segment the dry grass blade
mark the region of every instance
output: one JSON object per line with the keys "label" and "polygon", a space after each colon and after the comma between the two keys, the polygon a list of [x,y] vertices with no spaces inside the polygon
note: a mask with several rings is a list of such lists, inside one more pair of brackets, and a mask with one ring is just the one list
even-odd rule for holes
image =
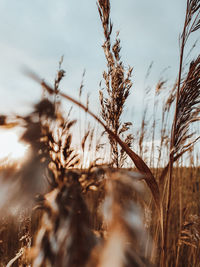
{"label": "dry grass blade", "polygon": [[[146,164],[129,146],[124,142],[120,139],[120,137],[110,130],[99,118],[86,107],[81,103],[68,95],[61,92],[59,92],[59,95],[73,103],[81,108],[86,112],[92,116],[98,123],[102,125],[108,134],[120,145],[123,150],[127,153],[134,163],[136,167],[141,173],[145,174],[145,181],[151,191],[153,197],[155,201],[156,206],[158,210],[159,216],[160,217],[161,229],[163,229],[162,224],[162,216],[163,218],[162,211],[160,197],[160,193],[159,188],[154,176],[149,168]],[[54,94],[54,90],[48,84],[43,81],[35,74],[31,72],[28,72],[28,75],[33,79],[41,84],[50,94]]]}
{"label": "dry grass blade", "polygon": [[162,255],[162,266],[164,266],[166,261],[167,250],[168,242],[168,228],[170,212],[172,189],[172,178],[173,170],[174,158],[182,145],[193,135],[187,135],[189,122],[191,120],[191,116],[196,118],[200,111],[197,107],[200,101],[199,97],[200,95],[200,82],[199,56],[196,61],[191,63],[189,71],[187,76],[185,82],[181,88],[182,70],[183,62],[185,45],[191,33],[199,28],[200,22],[199,16],[200,14],[200,6],[199,1],[193,0],[187,0],[187,6],[184,25],[183,30],[181,37],[181,46],[178,78],[176,96],[176,101],[174,117],[173,123],[171,131],[170,153],[169,160],[169,176],[167,190],[167,201],[166,216],[164,234],[164,247]]}
{"label": "dry grass blade", "polygon": [[180,246],[184,244],[192,246],[196,248],[199,246],[200,240],[200,218],[196,215],[192,215],[192,213],[189,217],[187,221],[185,221],[182,227],[182,230],[181,230],[178,242],[179,247]]}
{"label": "dry grass blade", "polygon": [[[99,94],[100,101],[101,107],[101,116],[107,127],[113,132],[117,135],[124,138],[124,142],[130,146],[132,145],[133,136],[132,138],[130,134],[125,133],[129,130],[131,123],[129,122],[122,123],[121,118],[124,111],[125,104],[130,92],[132,86],[131,77],[132,73],[132,69],[130,66],[127,71],[123,64],[121,60],[120,53],[121,48],[120,43],[119,34],[118,32],[113,46],[111,41],[112,25],[110,21],[110,1],[109,0],[105,1],[98,1],[98,6],[100,17],[104,31],[104,35],[105,39],[103,46],[105,56],[107,63],[107,70],[103,72],[103,76],[105,87],[100,89]],[[112,165],[118,168],[123,166],[125,162],[126,158],[126,154],[122,148],[120,151],[119,147],[118,142],[114,139],[108,135],[111,149]],[[106,92],[102,91],[106,88]]]}
{"label": "dry grass blade", "polygon": [[[199,0],[187,0],[187,9],[186,13],[185,28],[185,38],[184,42],[186,42],[189,36],[192,32],[194,32],[200,28],[200,4]],[[183,38],[183,33],[182,36]]]}
{"label": "dry grass blade", "polygon": [[65,181],[56,188],[42,198],[37,208],[41,208],[45,210],[45,213],[43,214],[41,228],[39,229],[35,243],[35,248],[37,252],[37,256],[34,258],[33,267],[55,266],[64,267],[73,267],[86,266],[89,257],[92,249],[95,244],[95,238],[90,228],[89,215],[85,202],[82,196],[82,190],[79,182],[80,174],[69,170],[66,174]]}
{"label": "dry grass blade", "polygon": [[107,40],[110,40],[110,35],[112,31],[112,24],[110,22],[110,1],[108,0],[98,0],[98,1],[97,5],[100,16],[100,18],[102,22],[104,30],[104,35],[105,35]]}
{"label": "dry grass blade", "polygon": [[20,250],[13,259],[10,260],[6,266],[6,267],[10,267],[13,266],[14,262],[15,262],[22,256],[24,252],[23,249],[20,249]]}
{"label": "dry grass blade", "polygon": [[85,134],[82,140],[81,145],[83,152],[85,148],[86,139],[87,140],[90,133],[90,130],[88,130]]}
{"label": "dry grass blade", "polygon": [[[190,126],[191,124],[200,120],[199,114],[200,112],[199,103],[200,105],[200,55],[196,60],[191,63],[190,68],[186,77],[180,89],[180,93],[178,101],[177,118],[175,130],[174,143],[171,153],[173,152],[173,161],[176,162],[179,158],[199,141],[199,137],[194,138],[195,132],[189,134]],[[161,184],[164,184],[164,179],[167,173],[170,164],[167,164],[159,178]]]}
{"label": "dry grass blade", "polygon": [[[180,253],[181,255],[181,251],[184,251],[184,247],[188,249],[185,251],[186,255],[190,260],[191,266],[199,266],[198,253],[200,245],[200,219],[198,215],[194,215],[190,214],[187,219],[183,224],[181,230],[179,234],[177,245],[176,266],[177,267],[182,263]],[[193,257],[190,256],[193,255]]]}
{"label": "dry grass blade", "polygon": [[178,100],[178,108],[177,117],[178,117],[175,130],[174,150],[174,154],[176,154],[181,148],[190,136],[188,133],[190,124],[194,122],[199,120],[199,116],[200,110],[199,106],[200,102],[200,55],[196,60],[191,63],[189,71],[187,76],[180,90],[180,96]]}
{"label": "dry grass blade", "polygon": [[[103,220],[107,238],[103,241],[100,244],[96,249],[96,259],[93,259],[93,264],[88,266],[107,267],[111,267],[150,266],[150,263],[147,264],[144,254],[144,246],[146,243],[146,233],[143,222],[143,217],[142,215],[144,211],[142,207],[144,200],[143,196],[145,189],[143,182],[140,180],[144,177],[139,173],[123,170],[118,170],[107,167],[100,166],[95,172],[104,173],[105,189],[105,197],[102,210]],[[114,253],[115,257],[112,257]]]}

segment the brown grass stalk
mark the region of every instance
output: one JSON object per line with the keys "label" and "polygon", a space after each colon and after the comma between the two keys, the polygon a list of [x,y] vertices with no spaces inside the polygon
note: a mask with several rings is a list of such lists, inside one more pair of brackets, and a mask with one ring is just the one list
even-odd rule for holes
{"label": "brown grass stalk", "polygon": [[[61,92],[57,93],[62,97],[68,100],[76,105],[92,116],[100,125],[102,125],[105,130],[121,147],[129,156],[135,165],[138,170],[146,176],[144,178],[147,185],[151,191],[153,197],[159,214],[161,229],[161,233],[163,228],[162,223],[162,212],[160,198],[160,193],[158,185],[151,171],[144,161],[124,142],[122,141],[118,135],[117,135],[112,131],[92,112],[83,104],[76,100],[70,96]],[[46,89],[49,94],[54,94],[54,90],[47,83],[40,79],[37,75],[30,71],[26,73],[26,74],[37,82],[38,82]]]}
{"label": "brown grass stalk", "polygon": [[[166,266],[166,261],[168,241],[168,225],[169,221],[170,209],[172,189],[172,180],[173,170],[174,158],[175,154],[179,147],[181,142],[177,143],[177,135],[180,125],[181,118],[183,118],[181,111],[182,107],[178,104],[181,103],[181,97],[184,97],[184,91],[181,92],[181,86],[182,70],[184,54],[185,45],[188,38],[190,34],[198,29],[200,25],[200,21],[198,20],[200,9],[199,11],[200,6],[198,1],[192,0],[188,0],[187,5],[184,25],[183,30],[181,37],[181,46],[179,66],[178,83],[177,82],[176,100],[175,111],[173,123],[171,133],[170,150],[169,167],[169,176],[167,192],[167,204],[165,224],[164,233],[164,248],[162,258],[162,266]],[[192,90],[188,90],[185,98],[187,99],[187,95],[192,94]],[[196,101],[195,103],[189,103],[189,111],[192,107],[192,105],[196,105]],[[190,136],[184,136],[182,143]],[[186,79],[186,83],[188,82],[187,78],[190,79],[189,74]],[[193,22],[192,20],[195,15]],[[184,114],[186,111],[184,109]],[[185,124],[185,121],[182,123]],[[181,96],[180,91],[182,94]],[[190,69],[189,72],[190,74]]]}

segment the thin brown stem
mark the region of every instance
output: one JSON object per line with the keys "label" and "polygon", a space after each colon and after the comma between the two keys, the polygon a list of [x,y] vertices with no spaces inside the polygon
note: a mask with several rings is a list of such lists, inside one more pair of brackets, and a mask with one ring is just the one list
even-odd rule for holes
{"label": "thin brown stem", "polygon": [[168,227],[169,222],[170,206],[171,202],[172,182],[173,169],[174,157],[174,152],[175,138],[177,121],[178,109],[178,104],[180,93],[180,89],[182,73],[183,58],[185,45],[186,32],[187,22],[187,16],[189,3],[187,0],[187,7],[183,31],[182,38],[181,50],[180,55],[179,70],[178,81],[176,97],[176,101],[174,118],[172,127],[171,136],[170,150],[169,167],[169,177],[167,193],[167,205],[166,216],[164,234],[164,247],[163,252],[164,254],[162,258],[163,259],[162,264],[162,266],[165,266],[167,254],[168,236],[168,231],[169,225]]}
{"label": "thin brown stem", "polygon": [[[160,193],[159,188],[154,176],[149,168],[143,160],[116,134],[106,126],[104,122],[103,122],[92,112],[84,105],[70,96],[59,91],[59,95],[64,98],[68,100],[78,106],[93,117],[99,124],[103,126],[106,131],[110,136],[112,138],[116,141],[132,160],[136,167],[140,172],[144,174],[144,179],[147,185],[151,191],[159,214],[160,223],[162,240],[163,240],[163,218],[160,199]],[[34,73],[30,71],[26,72],[26,76],[27,75],[37,82],[38,82],[47,90],[50,95],[54,94],[54,90],[48,84],[43,81]]]}

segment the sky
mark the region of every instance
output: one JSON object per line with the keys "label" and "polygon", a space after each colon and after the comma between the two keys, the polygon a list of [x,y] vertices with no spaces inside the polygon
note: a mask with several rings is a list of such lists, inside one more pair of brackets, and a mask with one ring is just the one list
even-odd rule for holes
{"label": "sky", "polygon": [[[102,29],[95,0],[82,1],[62,0],[37,0],[33,1],[29,0],[0,0],[0,108],[0,113],[13,112],[25,112],[41,95],[41,87],[25,76],[22,70],[26,66],[34,71],[48,82],[53,83],[60,58],[64,54],[63,67],[66,71],[66,77],[62,84],[62,90],[76,97],[84,69],[86,73],[84,83],[86,93],[90,92],[92,103],[98,103],[98,97],[99,83],[102,79],[102,73],[105,68],[105,59],[101,45],[104,41]],[[178,37],[183,25],[185,10],[185,1],[181,0],[155,1],[141,0],[116,0],[111,2],[111,18],[114,25],[113,36],[119,29],[122,48],[121,54],[125,65],[134,67],[133,74],[133,85],[127,108],[131,109],[133,99],[137,98],[135,109],[139,114],[141,110],[141,100],[143,96],[144,79],[148,66],[154,61],[150,85],[158,81],[162,72],[166,67],[170,67],[166,76],[173,77],[177,72],[179,50]],[[91,109],[96,109],[97,105],[92,105]]]}
{"label": "sky", "polygon": [[[53,83],[60,58],[64,56],[63,68],[66,72],[66,76],[61,85],[61,90],[78,99],[78,93],[84,69],[86,71],[84,82],[84,91],[83,102],[88,92],[90,96],[90,108],[94,113],[99,114],[100,107],[98,94],[99,88],[99,83],[102,79],[102,74],[106,67],[106,63],[102,47],[104,41],[103,32],[95,0],[80,1],[66,0],[33,0],[0,0],[0,114],[25,113],[41,98],[42,91],[40,86],[24,74],[23,70],[27,68],[32,70],[51,84]],[[133,67],[133,74],[132,78],[133,84],[124,115],[125,119],[135,124],[139,123],[144,108],[143,104],[144,90],[146,86],[155,87],[161,77],[171,80],[171,86],[177,76],[179,61],[179,36],[183,28],[186,4],[186,0],[151,1],[147,0],[111,0],[111,19],[113,23],[113,39],[119,30],[122,48],[121,54],[124,65]],[[146,72],[152,61],[153,67],[149,79],[145,81]],[[64,103],[65,109],[69,109],[69,104]],[[197,38],[193,37],[192,42]]]}

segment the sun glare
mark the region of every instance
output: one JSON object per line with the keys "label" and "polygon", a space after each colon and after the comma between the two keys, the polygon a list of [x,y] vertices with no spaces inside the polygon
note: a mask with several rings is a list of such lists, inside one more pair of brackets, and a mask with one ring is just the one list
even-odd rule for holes
{"label": "sun glare", "polygon": [[23,158],[27,150],[27,146],[23,144],[23,143],[19,141],[19,137],[17,135],[14,131],[1,131],[0,134],[0,159],[7,158],[11,159],[12,160],[19,160]]}

